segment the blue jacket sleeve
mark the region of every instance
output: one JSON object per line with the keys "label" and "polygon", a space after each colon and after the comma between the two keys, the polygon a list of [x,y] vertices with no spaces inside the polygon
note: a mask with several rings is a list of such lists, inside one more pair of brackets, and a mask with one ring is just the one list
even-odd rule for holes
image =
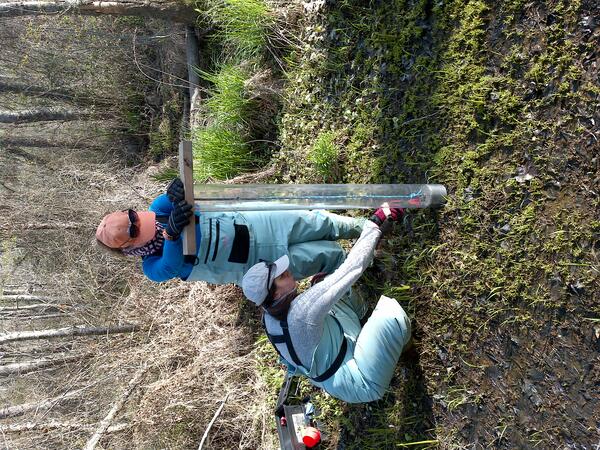
{"label": "blue jacket sleeve", "polygon": [[151,204],[149,208],[150,211],[154,212],[158,215],[163,216],[169,216],[172,210],[173,210],[173,206],[166,194],[162,194],[155,199]]}
{"label": "blue jacket sleeve", "polygon": [[167,239],[164,243],[162,256],[148,256],[143,258],[142,265],[144,274],[153,281],[157,282],[161,282],[181,276],[184,263],[184,259],[182,247],[182,239],[180,238],[175,241],[169,241]]}

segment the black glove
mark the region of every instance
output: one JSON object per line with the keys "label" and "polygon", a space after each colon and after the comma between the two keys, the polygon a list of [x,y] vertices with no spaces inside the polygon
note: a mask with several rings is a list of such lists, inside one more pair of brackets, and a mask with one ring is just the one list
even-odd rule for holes
{"label": "black glove", "polygon": [[184,200],[182,200],[174,206],[169,218],[168,223],[165,228],[166,233],[174,240],[178,239],[185,226],[190,223],[190,219],[193,214],[193,206],[189,204]]}
{"label": "black glove", "polygon": [[170,182],[166,189],[166,193],[171,203],[176,204],[185,199],[185,195],[184,186],[181,180],[177,177]]}

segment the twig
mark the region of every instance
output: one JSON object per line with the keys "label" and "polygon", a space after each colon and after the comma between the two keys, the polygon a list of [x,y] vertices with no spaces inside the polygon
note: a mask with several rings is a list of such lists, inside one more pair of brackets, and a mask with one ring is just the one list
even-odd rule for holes
{"label": "twig", "polygon": [[255,183],[269,177],[273,176],[276,172],[276,167],[277,166],[273,165],[260,172],[251,173],[245,174],[240,175],[231,179],[224,181],[225,184],[236,184]]}
{"label": "twig", "polygon": [[84,450],[93,450],[109,427],[113,419],[125,403],[128,398],[139,383],[143,375],[147,369],[145,365],[138,370],[138,371],[130,382],[127,388],[115,403],[109,412],[100,423],[97,429],[90,439],[86,443]]}
{"label": "twig", "polygon": [[221,404],[215,413],[206,430],[205,431],[201,441],[199,445],[198,450],[202,450],[205,441],[212,426],[217,418],[220,414],[229,396],[229,392],[222,401]]}
{"label": "twig", "polygon": [[0,181],[0,186],[4,187],[4,188],[10,192],[17,192],[13,189],[8,187],[7,185]]}

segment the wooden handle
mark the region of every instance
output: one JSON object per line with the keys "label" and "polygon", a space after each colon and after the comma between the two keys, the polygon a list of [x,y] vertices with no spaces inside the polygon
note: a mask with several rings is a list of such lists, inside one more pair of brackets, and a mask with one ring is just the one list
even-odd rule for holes
{"label": "wooden handle", "polygon": [[[185,194],[185,201],[194,206],[193,174],[192,141],[181,141],[179,147],[179,172],[180,178],[184,186]],[[196,237],[195,220],[191,220],[190,224],[185,227],[183,233],[183,254],[196,256]]]}

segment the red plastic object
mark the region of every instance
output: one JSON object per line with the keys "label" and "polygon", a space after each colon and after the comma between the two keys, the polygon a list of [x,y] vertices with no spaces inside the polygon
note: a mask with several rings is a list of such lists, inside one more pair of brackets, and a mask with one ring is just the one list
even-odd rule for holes
{"label": "red plastic object", "polygon": [[287,420],[285,416],[283,416],[280,418],[280,422],[281,426],[287,426]]}
{"label": "red plastic object", "polygon": [[315,446],[319,443],[321,439],[321,435],[319,430],[313,427],[306,427],[304,431],[302,439],[307,448],[311,448]]}

